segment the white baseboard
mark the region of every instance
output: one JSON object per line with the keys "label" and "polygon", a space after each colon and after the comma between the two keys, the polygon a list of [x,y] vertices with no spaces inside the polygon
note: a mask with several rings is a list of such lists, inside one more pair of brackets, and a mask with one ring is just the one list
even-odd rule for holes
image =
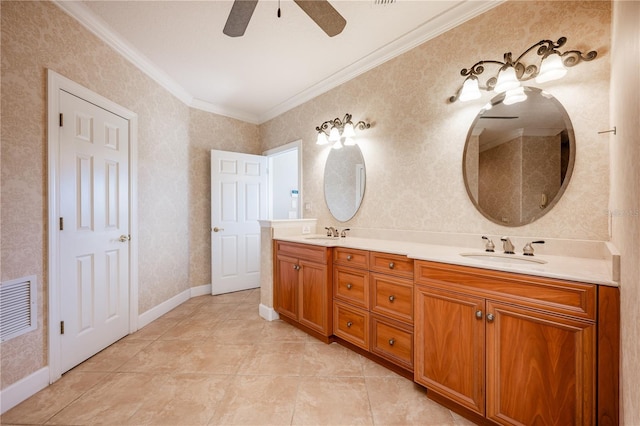
{"label": "white baseboard", "polygon": [[274,309],[263,304],[259,304],[259,315],[263,318],[268,321],[273,321],[279,319],[279,315]]}
{"label": "white baseboard", "polygon": [[190,290],[190,296],[191,298],[205,295],[211,295],[212,293],[212,285],[210,284],[205,284],[207,285],[203,285],[196,287],[191,287]]}
{"label": "white baseboard", "polygon": [[2,414],[24,401],[36,393],[45,388],[49,385],[49,367],[44,367],[30,375],[23,378],[0,391],[0,414]]}
{"label": "white baseboard", "polygon": [[188,289],[150,309],[139,316],[138,323],[139,329],[142,328],[188,300],[191,296],[191,289]]}

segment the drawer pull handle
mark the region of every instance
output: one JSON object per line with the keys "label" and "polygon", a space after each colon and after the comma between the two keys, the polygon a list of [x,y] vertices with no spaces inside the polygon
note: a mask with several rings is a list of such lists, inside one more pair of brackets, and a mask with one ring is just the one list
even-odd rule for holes
{"label": "drawer pull handle", "polygon": [[347,255],[346,259],[348,260],[346,261],[351,261],[352,259],[352,255]]}
{"label": "drawer pull handle", "polygon": [[347,325],[348,329],[349,328],[354,324],[350,321],[348,321],[346,325]]}
{"label": "drawer pull handle", "polygon": [[388,342],[390,346],[393,346],[395,343],[395,339],[391,338]]}
{"label": "drawer pull handle", "polygon": [[488,322],[490,323],[494,321],[494,317],[495,318],[493,314],[489,313],[486,317],[487,321]]}
{"label": "drawer pull handle", "polygon": [[346,287],[349,291],[352,287],[352,284],[350,283],[349,282],[346,286]]}
{"label": "drawer pull handle", "polygon": [[389,299],[390,302],[394,302],[395,298],[395,297],[394,295],[390,295],[388,299]]}
{"label": "drawer pull handle", "polygon": [[477,319],[482,319],[483,315],[482,311],[481,310],[477,310],[479,311],[476,311],[475,315]]}
{"label": "drawer pull handle", "polygon": [[395,265],[394,262],[390,262],[389,264],[389,268],[392,269],[394,269]]}

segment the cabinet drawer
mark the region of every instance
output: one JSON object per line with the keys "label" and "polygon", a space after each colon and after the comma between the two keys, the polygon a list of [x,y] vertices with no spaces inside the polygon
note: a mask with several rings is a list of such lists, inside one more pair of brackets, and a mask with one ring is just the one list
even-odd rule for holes
{"label": "cabinet drawer", "polygon": [[365,269],[369,269],[369,260],[368,251],[345,248],[334,248],[333,253],[333,260],[335,264],[345,265]]}
{"label": "cabinet drawer", "polygon": [[409,259],[405,256],[375,252],[370,252],[370,257],[369,262],[371,271],[379,272],[389,274],[399,277],[413,279],[414,273],[414,264],[413,259]]}
{"label": "cabinet drawer", "polygon": [[337,302],[334,302],[334,325],[333,330],[335,335],[349,342],[366,350],[369,350],[369,313]]}
{"label": "cabinet drawer", "polygon": [[408,369],[413,370],[413,332],[412,328],[398,323],[394,323],[372,315],[371,320],[372,335],[371,338],[371,352],[376,354],[398,365]]}
{"label": "cabinet drawer", "polygon": [[327,247],[316,246],[307,244],[302,244],[280,241],[276,240],[275,245],[276,252],[279,256],[281,254],[283,255],[292,256],[299,259],[325,264],[327,263]]}
{"label": "cabinet drawer", "polygon": [[343,301],[365,309],[369,308],[369,273],[366,271],[338,266],[334,267],[334,297]]}
{"label": "cabinet drawer", "polygon": [[596,311],[597,285],[588,284],[542,277],[509,273],[505,272],[424,261],[416,261],[416,283],[477,296],[508,303],[521,305],[551,312],[595,321]]}
{"label": "cabinet drawer", "polygon": [[375,313],[383,315],[413,324],[413,283],[409,280],[396,278],[381,274],[372,273],[370,280],[371,286],[370,290],[371,298],[371,311]]}

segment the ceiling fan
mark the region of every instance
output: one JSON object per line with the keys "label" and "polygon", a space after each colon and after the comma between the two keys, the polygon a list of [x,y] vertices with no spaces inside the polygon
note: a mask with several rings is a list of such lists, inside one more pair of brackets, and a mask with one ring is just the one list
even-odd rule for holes
{"label": "ceiling fan", "polygon": [[[346,25],[346,21],[334,7],[326,0],[293,0],[326,34],[330,37],[340,34]],[[231,37],[240,37],[244,34],[257,4],[259,0],[235,0],[223,30],[224,34]],[[280,16],[280,11],[278,8],[278,16]]]}

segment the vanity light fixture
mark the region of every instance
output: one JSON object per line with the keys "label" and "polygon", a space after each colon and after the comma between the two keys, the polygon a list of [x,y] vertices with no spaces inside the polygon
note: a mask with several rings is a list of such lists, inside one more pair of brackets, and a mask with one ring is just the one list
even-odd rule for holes
{"label": "vanity light fixture", "polygon": [[[577,50],[569,50],[561,53],[558,49],[565,45],[567,38],[562,36],[555,42],[551,40],[542,40],[525,50],[517,59],[513,60],[511,51],[504,54],[504,61],[490,60],[481,60],[468,69],[464,68],[459,72],[465,79],[463,84],[454,95],[449,98],[449,102],[474,100],[480,97],[480,90],[491,91],[498,93],[505,92],[504,104],[511,104],[525,100],[527,96],[522,89],[521,82],[533,79],[538,83],[542,83],[562,78],[567,72],[567,67],[572,67],[583,61],[590,61],[596,58],[597,52],[592,50],[585,54]],[[496,74],[491,76],[482,85],[478,77],[484,72],[487,65],[497,68]],[[529,55],[533,50],[537,50],[535,55]]]}
{"label": "vanity light fixture", "polygon": [[316,144],[321,145],[325,145],[332,141],[334,149],[341,149],[344,143],[345,146],[355,145],[355,129],[363,130],[371,127],[370,123],[363,121],[358,121],[355,125],[352,121],[352,115],[347,113],[342,120],[337,118],[323,122],[321,125],[316,127],[316,131],[318,132]]}

